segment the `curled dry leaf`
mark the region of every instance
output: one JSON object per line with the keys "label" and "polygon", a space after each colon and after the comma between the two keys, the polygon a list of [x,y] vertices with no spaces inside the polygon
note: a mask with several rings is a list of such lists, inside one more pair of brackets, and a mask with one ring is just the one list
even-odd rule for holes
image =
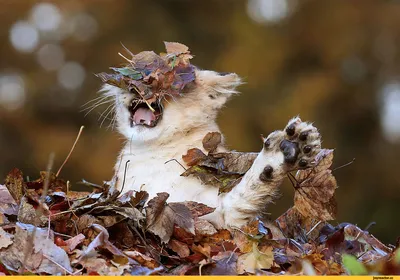
{"label": "curled dry leaf", "polygon": [[93,252],[94,252],[96,248],[101,247],[108,250],[108,251],[114,255],[121,256],[123,256],[123,253],[109,241],[109,236],[108,232],[103,226],[96,224],[92,224],[92,227],[99,233],[96,237],[82,253],[80,259],[80,260],[88,256]]}
{"label": "curled dry leaf", "polygon": [[303,216],[317,219],[324,221],[334,220],[337,212],[337,204],[334,195],[337,185],[335,177],[331,173],[333,172],[329,169],[332,164],[333,158],[333,150],[322,149],[316,157],[316,165],[314,168],[298,171],[296,175],[296,181],[294,203],[296,208]]}
{"label": "curled dry leaf", "polygon": [[81,233],[65,241],[66,245],[66,248],[68,253],[72,253],[72,252],[77,246],[83,242],[86,237],[82,234]]}

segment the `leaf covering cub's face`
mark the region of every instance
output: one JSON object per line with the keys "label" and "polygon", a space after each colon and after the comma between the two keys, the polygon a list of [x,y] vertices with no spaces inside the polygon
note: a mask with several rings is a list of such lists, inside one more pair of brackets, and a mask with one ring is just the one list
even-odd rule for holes
{"label": "leaf covering cub's face", "polygon": [[142,99],[138,99],[136,94],[129,92],[118,87],[106,84],[103,89],[105,95],[115,98],[115,106],[118,131],[129,140],[138,144],[156,140],[160,138],[166,141],[172,137],[179,135],[183,135],[193,129],[208,125],[216,119],[218,110],[222,107],[232,94],[236,93],[236,88],[241,82],[240,78],[235,74],[218,73],[213,71],[200,70],[196,69],[194,81],[187,85],[178,96],[167,96],[159,100],[154,101],[150,104]]}

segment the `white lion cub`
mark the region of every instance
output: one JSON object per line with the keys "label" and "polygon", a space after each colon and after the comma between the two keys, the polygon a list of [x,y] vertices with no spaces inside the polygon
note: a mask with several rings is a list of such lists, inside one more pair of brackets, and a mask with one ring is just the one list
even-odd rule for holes
{"label": "white lion cub", "polygon": [[266,205],[272,201],[284,177],[289,171],[311,167],[315,156],[321,148],[320,135],[315,127],[296,118],[291,119],[283,131],[275,131],[265,138],[263,147],[256,159],[239,184],[228,193],[218,195],[218,187],[203,184],[198,178],[180,176],[185,169],[171,158],[182,162],[182,156],[191,148],[202,148],[202,139],[209,132],[221,132],[215,121],[219,110],[227,100],[237,93],[236,89],[242,80],[236,75],[196,69],[194,82],[185,91],[183,95],[167,102],[161,107],[154,104],[155,111],[151,110],[145,103],[139,104],[134,99],[134,95],[115,86],[105,85],[103,91],[105,95],[115,98],[117,125],[118,130],[126,139],[126,143],[120,154],[116,164],[114,178],[117,188],[125,192],[129,190],[146,190],[152,198],[159,192],[166,192],[170,194],[168,202],[196,201],[216,208],[215,212],[206,217],[218,227],[241,227],[265,209]]}

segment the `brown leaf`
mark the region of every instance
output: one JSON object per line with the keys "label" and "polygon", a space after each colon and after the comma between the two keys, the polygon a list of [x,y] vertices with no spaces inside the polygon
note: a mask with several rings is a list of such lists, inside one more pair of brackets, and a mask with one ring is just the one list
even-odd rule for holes
{"label": "brown leaf", "polygon": [[333,150],[322,149],[316,158],[316,166],[310,169],[297,171],[296,180],[294,203],[297,210],[305,217],[316,218],[322,221],[327,221],[335,219],[337,208],[336,201],[334,197],[334,193],[337,186],[336,179],[331,173],[330,167],[333,159]]}
{"label": "brown leaf", "polygon": [[187,53],[189,50],[189,48],[183,44],[176,42],[164,42],[167,53],[172,54],[178,55],[180,54]]}
{"label": "brown leaf", "polygon": [[76,224],[78,232],[82,232],[87,229],[91,227],[92,224],[100,223],[98,222],[100,221],[93,216],[88,214],[83,214],[85,215],[80,216]]}
{"label": "brown leaf", "polygon": [[182,203],[189,209],[191,213],[194,218],[203,216],[204,215],[211,213],[215,211],[215,208],[210,207],[202,203],[200,203],[192,201],[186,201]]}
{"label": "brown leaf", "polygon": [[5,181],[5,185],[11,195],[17,203],[18,205],[20,201],[20,200],[24,194],[26,185],[25,185],[22,172],[19,169],[15,168],[14,169],[10,171],[6,177]]}
{"label": "brown leaf", "polygon": [[175,239],[171,239],[168,244],[169,248],[179,255],[179,257],[184,258],[190,255],[190,251],[188,245]]}
{"label": "brown leaf", "polygon": [[193,234],[195,234],[194,227],[194,220],[190,210],[188,209],[184,203],[169,203],[166,208],[167,209],[169,208],[168,207],[172,210],[171,214],[174,215],[174,223],[180,227]]}
{"label": "brown leaf", "polygon": [[[275,221],[278,227],[282,232],[286,238],[292,238],[296,240],[300,240],[302,243],[306,243],[309,240],[316,240],[319,236],[320,229],[326,224],[317,219],[313,217],[307,217],[303,215],[298,211],[296,207],[291,207]],[[274,235],[278,236],[279,232]]]}
{"label": "brown leaf", "polygon": [[186,244],[193,244],[195,235],[176,225],[175,225],[173,230],[173,234],[172,236],[176,239]]}
{"label": "brown leaf", "polygon": [[199,244],[199,245],[192,244],[192,250],[193,252],[197,252],[201,254],[202,254],[208,258],[212,257],[211,256],[211,248],[209,244],[205,243],[203,246]]}
{"label": "brown leaf", "polygon": [[201,269],[201,274],[204,275],[237,275],[237,265],[238,257],[236,253],[229,251],[225,251],[227,252],[221,252],[217,255],[211,259],[215,262],[199,269]]}
{"label": "brown leaf", "polygon": [[249,170],[258,154],[258,153],[243,152],[239,152],[231,151],[233,152],[216,153],[212,155],[214,158],[220,160],[222,163],[223,168],[221,169],[226,172],[238,174],[244,174]]}
{"label": "brown leaf", "polygon": [[206,151],[211,152],[217,149],[218,145],[221,144],[222,140],[222,137],[220,133],[218,132],[210,132],[206,134],[202,141],[203,146]]}
{"label": "brown leaf", "polygon": [[205,220],[201,219],[195,219],[195,225],[194,223],[196,239],[197,238],[202,238],[205,236],[209,236],[213,235],[217,233],[217,231],[213,225],[209,222]]}
{"label": "brown leaf", "polygon": [[148,268],[153,269],[157,267],[159,267],[159,265],[154,259],[143,254],[137,251],[124,251],[124,254],[129,257],[133,259],[140,264]]}
{"label": "brown leaf", "polygon": [[189,209],[182,203],[171,203],[166,205],[165,203],[169,195],[166,193],[158,193],[156,197],[149,201],[148,205],[146,208],[147,217],[146,224],[146,229],[160,237],[163,242],[167,243],[172,235],[174,228],[174,224],[175,224],[187,231],[194,234],[194,221],[191,213]]}
{"label": "brown leaf", "polygon": [[146,209],[146,227],[149,227],[156,222],[159,217],[163,211],[165,207],[166,202],[167,198],[168,200],[169,194],[164,192],[162,193],[157,193],[157,196],[153,198],[149,201],[147,206]]}
{"label": "brown leaf", "polygon": [[189,166],[193,166],[197,164],[203,160],[206,159],[206,155],[199,149],[197,148],[193,148],[189,150],[188,149],[187,154],[183,155],[182,158],[187,165]]}
{"label": "brown leaf", "polygon": [[122,195],[118,198],[118,202],[120,202],[122,206],[128,205],[128,202],[130,207],[138,208],[139,209],[143,208],[145,204],[149,197],[149,194],[145,191],[141,191],[135,192],[137,191],[130,190]]}

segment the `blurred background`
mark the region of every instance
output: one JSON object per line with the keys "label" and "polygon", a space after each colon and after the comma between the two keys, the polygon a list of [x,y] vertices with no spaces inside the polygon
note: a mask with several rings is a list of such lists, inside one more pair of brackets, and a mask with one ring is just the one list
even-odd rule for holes
{"label": "blurred background", "polygon": [[[400,154],[400,1],[390,0],[277,0],[135,1],[131,0],[61,1],[0,0],[0,35],[2,39],[0,53],[0,179],[14,166],[22,169],[25,175],[36,179],[40,170],[45,170],[50,152],[56,152],[55,170],[59,167],[68,153],[81,125],[86,127],[73,155],[60,176],[71,181],[75,189],[83,188],[75,183],[83,178],[96,184],[111,178],[114,161],[122,143],[121,137],[109,128],[109,116],[104,120],[99,116],[107,107],[98,108],[86,116],[81,106],[96,97],[101,81],[92,75],[124,62],[118,53],[123,50],[121,42],[134,53],[144,50],[164,51],[163,41],[177,41],[188,45],[195,56],[192,62],[201,68],[239,73],[247,83],[240,88],[242,94],[231,101],[220,115],[219,122],[231,149],[243,151],[258,151],[262,147],[258,136],[284,127],[290,118],[299,114],[303,120],[313,120],[322,133],[325,147],[336,148],[334,168],[356,159],[354,163],[334,172],[340,187],[337,191],[339,207],[338,222],[352,222],[364,228],[371,222],[378,222],[370,231],[384,241],[393,244],[400,233],[399,218],[400,188],[399,164]],[[270,209],[272,219],[282,214],[293,202],[293,189],[287,182],[282,191],[284,196]]]}

